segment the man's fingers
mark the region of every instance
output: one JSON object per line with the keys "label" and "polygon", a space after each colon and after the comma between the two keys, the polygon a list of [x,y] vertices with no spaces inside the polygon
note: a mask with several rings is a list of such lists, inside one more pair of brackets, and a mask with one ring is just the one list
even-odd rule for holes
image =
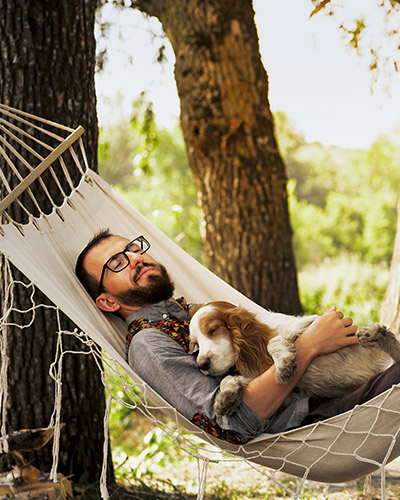
{"label": "man's fingers", "polygon": [[[351,325],[351,326],[346,327],[346,335],[347,337],[352,336],[352,337],[357,335],[356,334],[358,329],[359,328],[355,325]],[[356,338],[358,338],[357,336]]]}
{"label": "man's fingers", "polygon": [[343,321],[344,325],[347,327],[352,325],[353,323],[353,322],[352,318],[351,318],[347,317],[349,318],[344,318]]}
{"label": "man's fingers", "polygon": [[358,344],[359,342],[358,338],[355,334],[356,332],[353,333],[348,335],[347,334],[348,343],[349,345],[354,344]]}

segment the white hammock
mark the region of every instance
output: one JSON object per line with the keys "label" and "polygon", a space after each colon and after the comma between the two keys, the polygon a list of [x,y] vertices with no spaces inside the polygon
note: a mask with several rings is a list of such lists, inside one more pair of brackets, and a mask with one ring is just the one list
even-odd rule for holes
{"label": "white hammock", "polygon": [[[0,204],[5,222],[0,225],[0,251],[36,286],[105,351],[124,368],[143,391],[147,410],[151,412],[151,408],[162,409],[182,426],[219,449],[241,457],[254,464],[258,464],[306,479],[324,482],[346,482],[366,475],[386,465],[400,454],[399,428],[400,416],[400,395],[398,385],[367,403],[343,414],[322,422],[279,434],[264,434],[244,445],[234,445],[215,438],[199,429],[181,415],[139,378],[125,360],[125,323],[119,319],[108,317],[99,311],[75,277],[74,268],[76,257],[96,231],[109,226],[112,232],[130,238],[142,233],[151,241],[153,257],[165,265],[176,285],[177,296],[184,295],[190,303],[223,299],[246,306],[262,317],[269,314],[209,271],[186,253],[140,214],[103,180],[85,166],[82,170],[82,178],[79,184],[60,206],[49,215],[42,214],[23,225],[13,222],[7,214],[8,203],[18,201],[17,194],[10,189],[2,173],[2,182],[9,194]],[[14,117],[18,112],[0,105],[0,113],[12,113]],[[10,150],[0,144],[0,152],[11,160]],[[67,132],[79,138],[81,131],[64,128]],[[64,166],[59,157],[57,163],[60,176]],[[72,146],[67,145],[74,161],[78,162],[76,152],[71,154]],[[0,120],[0,131],[5,127],[4,120]],[[6,159],[1,168],[10,163]],[[39,118],[28,116],[29,121]],[[85,158],[82,148],[81,155]]]}

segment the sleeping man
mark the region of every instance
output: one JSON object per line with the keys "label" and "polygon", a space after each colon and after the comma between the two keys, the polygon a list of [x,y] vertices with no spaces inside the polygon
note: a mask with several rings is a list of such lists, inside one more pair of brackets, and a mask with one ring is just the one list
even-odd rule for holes
{"label": "sleeping man", "polygon": [[203,374],[198,368],[195,357],[190,352],[188,327],[190,318],[184,298],[173,298],[174,286],[164,266],[152,259],[149,253],[150,243],[143,235],[130,240],[103,230],[94,236],[78,257],[76,265],[77,277],[98,306],[103,312],[117,314],[127,322],[127,361],[138,375],[180,413],[207,432],[233,443],[244,443],[262,433],[277,433],[339,414],[374,397],[400,381],[400,365],[396,363],[384,372],[376,376],[355,391],[343,397],[330,399],[302,397],[294,400],[289,406],[283,407],[282,403],[294,388],[311,361],[317,356],[333,352],[342,347],[357,343],[356,328],[351,318],[345,318],[342,312],[332,308],[314,321],[296,341],[298,368],[287,384],[278,384],[275,379],[275,367],[271,367],[248,384],[243,391],[241,402],[237,410],[231,416],[216,416],[213,409],[215,399],[222,378],[212,377]]}

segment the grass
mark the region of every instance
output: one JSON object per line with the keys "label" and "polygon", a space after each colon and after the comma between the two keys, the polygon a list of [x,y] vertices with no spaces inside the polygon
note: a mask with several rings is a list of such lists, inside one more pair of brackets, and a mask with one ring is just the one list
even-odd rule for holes
{"label": "grass", "polygon": [[[148,452],[146,467],[141,469],[128,467],[123,464],[118,467],[118,462],[114,460],[118,485],[110,488],[110,498],[122,500],[134,499],[149,500],[193,500],[197,498],[198,484],[198,467],[197,460],[187,455],[174,445],[167,436],[164,442],[163,434],[156,430],[151,431],[143,424],[147,430],[140,447],[132,452],[136,457],[142,453],[145,447],[154,445],[154,438],[144,438],[154,431],[158,443],[153,455]],[[299,489],[300,479],[281,473],[273,473],[277,483],[269,477],[267,468],[264,474],[242,461],[232,461],[220,460],[222,462],[209,464],[204,500],[276,500],[293,498],[290,492],[295,492]],[[381,500],[380,474],[378,470],[373,476],[369,494],[364,492],[364,479],[342,484],[326,484],[307,481],[299,494],[299,499],[314,500]],[[389,467],[387,482],[386,500],[394,500],[400,498],[400,461]],[[113,453],[118,452],[118,436],[112,436]],[[134,420],[139,428],[142,417],[135,415]],[[81,496],[76,498],[95,500],[100,497]],[[164,450],[163,458],[159,453],[160,448]]]}
{"label": "grass", "polygon": [[[210,477],[210,481],[207,485],[204,500],[281,500],[293,498],[290,493],[264,477],[256,479],[245,474],[241,477],[237,476],[236,471],[227,471],[223,467],[225,479],[221,480],[221,473],[214,477]],[[173,484],[171,480],[158,480],[153,478],[148,480],[136,480],[129,484],[119,482],[109,487],[110,500],[193,500],[197,499],[197,493],[187,493],[184,482],[178,487]],[[330,485],[308,482],[303,489],[298,498],[305,500],[381,500],[379,478],[374,475],[369,492],[364,492],[364,481],[360,480],[345,484],[338,484]],[[386,500],[398,500],[400,493],[399,476],[387,479]],[[100,500],[101,497],[94,487],[74,492],[74,500]],[[299,480],[288,477],[282,481],[286,487],[295,490],[298,485]]]}
{"label": "grass", "polygon": [[[170,483],[161,482],[157,485],[153,484],[149,485],[143,481],[137,480],[132,484],[126,484],[119,482],[108,486],[108,491],[110,499],[115,500],[195,500],[197,495],[189,495],[175,487]],[[97,484],[83,488],[74,488],[74,500],[101,500],[101,496]]]}

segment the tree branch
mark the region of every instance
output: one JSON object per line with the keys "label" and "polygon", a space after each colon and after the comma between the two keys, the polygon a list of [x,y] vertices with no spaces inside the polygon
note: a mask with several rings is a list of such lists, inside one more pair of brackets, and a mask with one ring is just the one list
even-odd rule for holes
{"label": "tree branch", "polygon": [[319,3],[311,13],[310,16],[311,17],[317,13],[325,7],[330,1],[331,0],[323,0],[323,1]]}

